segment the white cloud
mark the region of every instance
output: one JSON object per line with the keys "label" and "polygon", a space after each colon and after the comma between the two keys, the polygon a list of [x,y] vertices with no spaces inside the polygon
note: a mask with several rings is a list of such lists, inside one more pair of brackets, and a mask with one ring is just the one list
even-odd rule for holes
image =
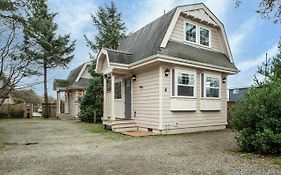
{"label": "white cloud", "polygon": [[61,0],[49,0],[49,3],[52,11],[57,12],[59,12],[55,19],[59,26],[59,30],[62,34],[71,33],[72,38],[77,39],[81,39],[83,36],[83,30],[91,25],[91,18],[90,14],[95,12],[97,8],[95,4],[95,3],[92,2],[87,0],[73,0],[69,1]]}
{"label": "white cloud", "polygon": [[275,45],[273,47],[269,49],[264,53],[262,54],[258,57],[254,59],[245,61],[242,61],[237,64],[238,69],[242,70],[241,71],[241,72],[245,72],[250,69],[252,68],[256,68],[257,66],[262,64],[265,60],[266,53],[268,54],[268,58],[272,58],[274,56],[278,53],[278,47],[279,46]]}
{"label": "white cloud", "polygon": [[239,24],[239,28],[235,31],[237,32],[231,34],[229,38],[230,45],[233,53],[234,53],[234,55],[241,51],[241,47],[242,48],[244,47],[242,46],[248,42],[244,42],[245,40],[251,36],[252,35],[249,35],[252,31],[255,28],[259,25],[256,17],[251,17],[253,18],[250,18],[240,25]]}

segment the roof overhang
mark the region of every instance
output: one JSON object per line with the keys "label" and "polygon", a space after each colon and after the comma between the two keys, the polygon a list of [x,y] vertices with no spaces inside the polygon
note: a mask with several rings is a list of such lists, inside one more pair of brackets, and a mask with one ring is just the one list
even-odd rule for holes
{"label": "roof overhang", "polygon": [[151,56],[128,65],[129,64],[111,63],[111,67],[114,69],[116,68],[118,69],[131,70],[150,64],[157,62],[169,63],[174,64],[180,65],[187,66],[209,70],[221,72],[229,74],[235,74],[239,72],[238,70],[234,69],[227,68],[215,65],[202,63],[200,62],[193,61],[165,55],[160,54],[156,54],[156,55]]}

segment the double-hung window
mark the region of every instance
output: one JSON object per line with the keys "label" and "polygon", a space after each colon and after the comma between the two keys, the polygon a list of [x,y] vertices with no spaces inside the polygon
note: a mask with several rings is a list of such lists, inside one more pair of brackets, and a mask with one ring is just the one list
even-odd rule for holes
{"label": "double-hung window", "polygon": [[205,89],[205,97],[207,97],[220,98],[220,76],[210,75],[205,75],[204,85]]}
{"label": "double-hung window", "polygon": [[114,94],[114,99],[121,99],[122,98],[121,93],[121,81],[115,82],[115,83],[114,87],[115,85]]}
{"label": "double-hung window", "polygon": [[175,80],[176,80],[175,87],[176,92],[175,95],[178,96],[191,97],[195,97],[195,73],[191,72],[180,71],[176,71],[176,75]]}
{"label": "double-hung window", "polygon": [[192,42],[196,43],[196,26],[190,23],[186,23],[186,40]]}
{"label": "double-hung window", "polygon": [[210,34],[209,30],[204,28],[200,27],[200,44],[205,46],[209,46],[210,43],[209,42],[210,38],[209,40]]}
{"label": "double-hung window", "polygon": [[201,45],[205,46],[210,47],[210,30],[206,28],[199,26],[201,25],[196,25],[189,22],[186,22],[185,25],[185,39],[186,41]]}

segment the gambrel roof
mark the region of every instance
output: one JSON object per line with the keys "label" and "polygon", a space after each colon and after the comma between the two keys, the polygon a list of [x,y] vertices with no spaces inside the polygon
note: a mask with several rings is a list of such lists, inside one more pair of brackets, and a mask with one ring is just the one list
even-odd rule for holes
{"label": "gambrel roof", "polygon": [[[190,61],[213,65],[214,66],[225,67],[223,68],[230,69],[233,73],[238,71],[234,64],[232,56],[226,36],[225,30],[223,25],[207,7],[202,3],[197,3],[199,4],[194,4],[182,6],[178,6],[162,16],[138,30],[121,41],[119,47],[115,50],[103,48],[98,55],[98,59],[101,54],[105,54],[109,63],[115,63],[119,65],[122,64],[126,65],[130,68],[130,65],[156,55],[169,56],[175,57]],[[203,20],[210,25],[215,26],[221,29],[224,38],[226,42],[227,55],[223,53],[210,50],[204,49],[181,43],[174,42],[169,40],[173,29],[177,20],[182,13],[191,16],[199,12],[203,16]],[[196,12],[195,9],[200,9]]]}
{"label": "gambrel roof", "polygon": [[55,79],[53,83],[53,89],[56,90],[63,89],[61,90],[72,89],[84,89],[88,87],[89,83],[89,79],[83,78],[81,78],[81,76],[85,70],[86,68],[90,63],[85,63],[81,65],[72,70],[69,74],[67,78],[68,79]]}

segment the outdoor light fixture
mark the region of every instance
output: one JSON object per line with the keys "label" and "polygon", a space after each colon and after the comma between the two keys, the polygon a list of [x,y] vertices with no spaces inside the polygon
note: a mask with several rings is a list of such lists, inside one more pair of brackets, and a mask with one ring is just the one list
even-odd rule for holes
{"label": "outdoor light fixture", "polygon": [[136,75],[133,75],[132,78],[133,81],[136,81]]}
{"label": "outdoor light fixture", "polygon": [[169,75],[170,69],[167,68],[165,71],[165,76],[167,77]]}
{"label": "outdoor light fixture", "polygon": [[107,76],[108,81],[109,80],[111,79],[111,75],[109,73]]}
{"label": "outdoor light fixture", "polygon": [[226,83],[227,79],[226,77],[223,77],[222,80],[223,83]]}

